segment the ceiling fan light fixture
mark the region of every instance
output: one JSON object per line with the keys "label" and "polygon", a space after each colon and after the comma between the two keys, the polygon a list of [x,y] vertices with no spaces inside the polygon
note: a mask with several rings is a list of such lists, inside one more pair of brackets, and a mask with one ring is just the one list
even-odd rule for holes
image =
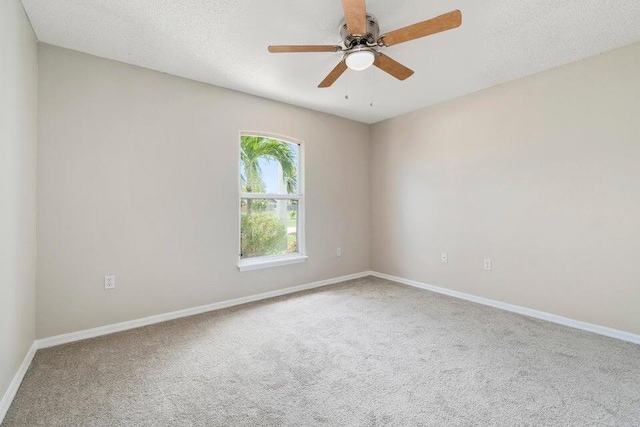
{"label": "ceiling fan light fixture", "polygon": [[356,50],[347,54],[345,60],[346,64],[348,68],[353,70],[360,71],[364,70],[370,67],[375,62],[376,56],[375,52],[371,49],[367,48]]}
{"label": "ceiling fan light fixture", "polygon": [[405,80],[415,73],[411,70],[378,50],[460,27],[462,23],[462,14],[459,9],[380,35],[378,20],[366,11],[366,0],[341,0],[345,18],[340,21],[338,29],[342,41],[340,45],[273,45],[268,47],[269,52],[274,53],[303,52],[343,52],[342,58],[318,86],[318,88],[327,88],[332,86],[344,73],[348,69],[359,71],[366,70],[372,65],[401,81]]}

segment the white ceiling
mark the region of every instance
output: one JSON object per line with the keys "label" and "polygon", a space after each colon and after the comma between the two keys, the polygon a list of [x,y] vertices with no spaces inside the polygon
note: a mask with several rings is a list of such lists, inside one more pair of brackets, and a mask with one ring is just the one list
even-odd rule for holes
{"label": "white ceiling", "polygon": [[340,53],[271,54],[266,51],[269,44],[332,44],[341,42],[336,27],[343,16],[340,0],[22,0],[40,41],[143,67],[358,120],[371,123],[636,42],[640,40],[640,0],[430,0],[367,0],[367,10],[378,18],[382,33],[456,9],[462,10],[463,24],[461,28],[384,49],[385,53],[414,70],[416,74],[402,83],[374,67],[363,72],[347,71],[331,89],[317,89],[317,85],[340,60]]}

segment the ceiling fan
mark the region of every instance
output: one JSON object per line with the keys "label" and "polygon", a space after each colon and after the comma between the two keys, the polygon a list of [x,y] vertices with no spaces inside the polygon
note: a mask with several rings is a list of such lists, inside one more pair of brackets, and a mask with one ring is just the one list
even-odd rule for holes
{"label": "ceiling fan", "polygon": [[339,26],[340,35],[343,41],[344,47],[337,45],[279,45],[267,47],[270,53],[326,52],[343,52],[343,57],[341,61],[317,87],[322,88],[330,87],[348,68],[359,71],[364,70],[374,65],[387,73],[400,80],[404,80],[413,75],[413,71],[382,53],[380,49],[459,27],[462,22],[462,14],[458,9],[437,17],[380,35],[378,22],[375,16],[366,13],[365,0],[341,0],[345,16]]}

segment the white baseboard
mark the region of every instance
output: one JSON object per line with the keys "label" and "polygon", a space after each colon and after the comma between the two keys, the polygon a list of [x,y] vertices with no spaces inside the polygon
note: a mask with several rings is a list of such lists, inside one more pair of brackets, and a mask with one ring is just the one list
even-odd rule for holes
{"label": "white baseboard", "polygon": [[37,349],[37,345],[35,341],[34,342],[28,351],[8,388],[0,402],[0,424],[2,423],[11,404],[18,390],[35,354]]}
{"label": "white baseboard", "polygon": [[170,320],[194,315],[266,299],[303,291],[359,278],[368,276],[372,273],[368,271],[358,273],[287,288],[239,298],[186,309],[108,325],[70,333],[40,339],[36,341],[38,349],[45,348],[118,332]]}
{"label": "white baseboard", "polygon": [[378,272],[371,272],[371,275],[377,277],[422,289],[492,307],[563,325],[591,332],[613,338],[638,344],[640,344],[640,335],[635,334],[564,317],[549,313],[515,305],[494,300],[427,284]]}

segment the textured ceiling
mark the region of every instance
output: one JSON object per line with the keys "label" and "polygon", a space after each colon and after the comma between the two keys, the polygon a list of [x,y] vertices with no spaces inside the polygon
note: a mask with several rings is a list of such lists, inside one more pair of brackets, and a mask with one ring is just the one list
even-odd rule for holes
{"label": "textured ceiling", "polygon": [[382,33],[456,9],[463,12],[462,28],[384,49],[385,53],[413,69],[416,74],[402,83],[373,67],[363,72],[347,71],[331,89],[316,89],[317,85],[340,60],[340,53],[268,54],[268,44],[331,44],[341,42],[336,29],[343,14],[339,0],[22,0],[40,41],[59,46],[338,115],[368,123],[372,123],[452,98],[640,41],[640,0],[483,0],[367,0],[367,10],[378,18]]}

